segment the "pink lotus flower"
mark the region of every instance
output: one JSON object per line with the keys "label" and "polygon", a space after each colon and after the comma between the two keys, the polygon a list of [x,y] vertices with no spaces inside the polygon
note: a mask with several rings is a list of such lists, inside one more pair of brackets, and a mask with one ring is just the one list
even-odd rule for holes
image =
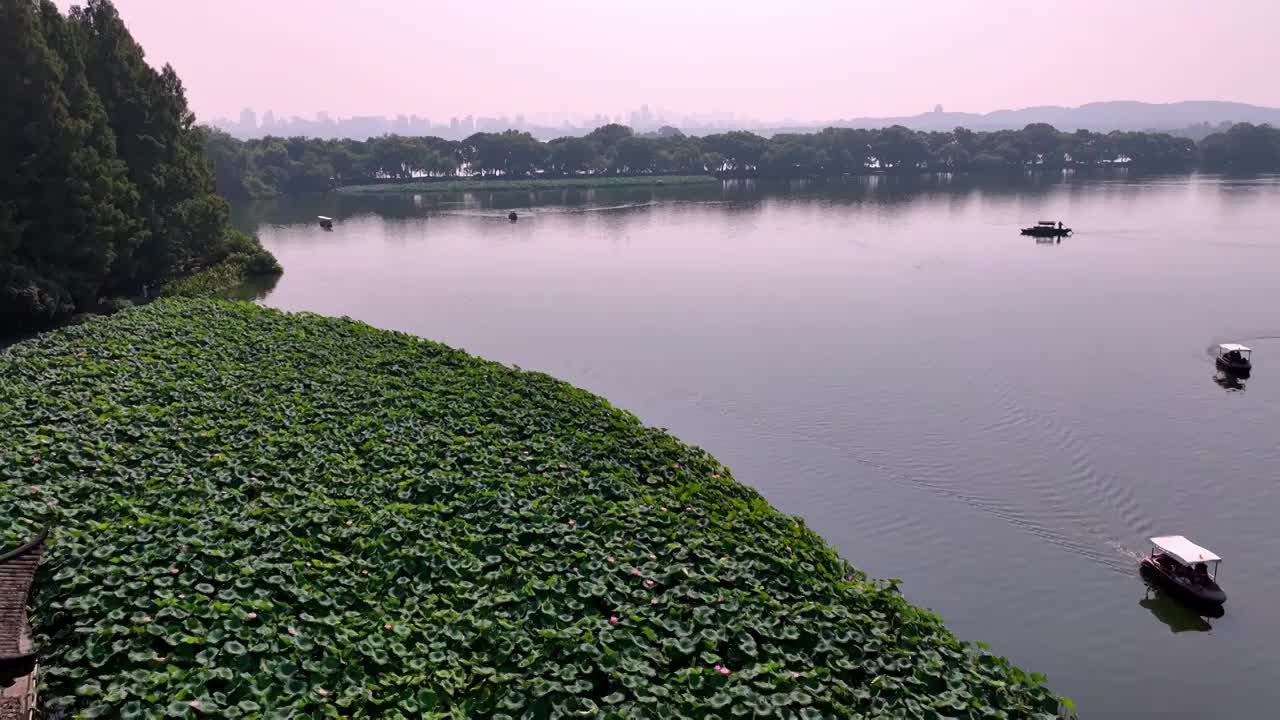
{"label": "pink lotus flower", "polygon": [[571,519],[566,523],[571,526],[572,526],[576,525],[576,520],[572,519]]}
{"label": "pink lotus flower", "polygon": [[149,616],[144,616],[141,621],[144,623],[148,623],[152,622],[152,618]]}
{"label": "pink lotus flower", "polygon": [[715,664],[714,666],[713,664],[713,669],[717,671],[717,672],[721,670],[722,666],[719,664]]}
{"label": "pink lotus flower", "polygon": [[678,463],[673,463],[672,467],[674,468],[672,469],[678,469],[680,468],[680,464]]}
{"label": "pink lotus flower", "polygon": [[658,605],[658,601],[659,602],[657,598],[652,598],[650,601],[650,605]]}
{"label": "pink lotus flower", "polygon": [[719,479],[721,477],[720,474],[716,473],[715,475],[714,473],[711,477],[715,479]]}
{"label": "pink lotus flower", "polygon": [[785,548],[786,552],[791,552],[792,550],[793,549],[789,546],[786,546]]}
{"label": "pink lotus flower", "polygon": [[648,556],[650,560],[656,560],[656,555],[655,555],[651,553]]}
{"label": "pink lotus flower", "polygon": [[344,522],[346,526],[351,526],[353,525],[353,521],[352,520],[348,520]]}
{"label": "pink lotus flower", "polygon": [[180,593],[176,595],[177,599],[184,599],[185,597],[185,595]]}
{"label": "pink lotus flower", "polygon": [[253,620],[257,618],[258,616],[256,612],[248,612],[245,617],[249,620]]}
{"label": "pink lotus flower", "polygon": [[47,506],[52,507],[56,505],[56,502],[54,501],[48,501],[47,504]]}
{"label": "pink lotus flower", "polygon": [[329,693],[329,691],[325,689],[321,688],[317,688],[316,691],[319,695],[323,696],[327,696]]}
{"label": "pink lotus flower", "polygon": [[40,491],[42,486],[40,485],[33,485],[29,486],[30,491],[38,492]]}
{"label": "pink lotus flower", "polygon": [[181,571],[176,567],[171,567],[169,570],[170,574],[177,574]]}
{"label": "pink lotus flower", "polygon": [[385,631],[386,630],[392,630],[393,626],[389,623],[384,623],[383,627]]}
{"label": "pink lotus flower", "polygon": [[797,679],[801,676],[799,672],[792,672],[791,675],[791,679]]}
{"label": "pink lotus flower", "polygon": [[368,575],[368,570],[361,570],[361,574],[364,575]]}
{"label": "pink lotus flower", "polygon": [[609,621],[612,624],[616,624],[619,622],[619,618],[616,616],[610,616]]}
{"label": "pink lotus flower", "polygon": [[726,676],[731,674],[731,670],[727,667],[719,667],[718,672],[722,675]]}
{"label": "pink lotus flower", "polygon": [[40,457],[38,456],[34,456],[31,458],[32,462],[38,462],[40,461]]}
{"label": "pink lotus flower", "polygon": [[299,634],[298,633],[297,629],[293,627],[288,627],[287,630],[288,634],[292,636],[296,636]]}
{"label": "pink lotus flower", "polygon": [[650,579],[645,579],[644,583],[647,588],[652,588],[656,584],[654,580]]}
{"label": "pink lotus flower", "polygon": [[661,506],[660,509],[663,512],[667,512],[668,510],[669,509],[665,506]]}
{"label": "pink lotus flower", "polygon": [[612,555],[607,557],[607,562],[612,563],[616,562],[616,558]]}
{"label": "pink lotus flower", "polygon": [[640,569],[636,568],[632,568],[631,573],[633,575],[641,575],[641,573]]}
{"label": "pink lotus flower", "polygon": [[202,703],[198,700],[191,700],[188,704],[193,710],[200,711],[202,708]]}

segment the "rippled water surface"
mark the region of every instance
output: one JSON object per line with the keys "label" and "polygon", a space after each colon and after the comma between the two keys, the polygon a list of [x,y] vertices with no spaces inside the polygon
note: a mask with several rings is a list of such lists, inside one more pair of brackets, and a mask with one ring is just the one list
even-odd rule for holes
{"label": "rippled water surface", "polygon": [[[1275,178],[1112,178],[994,181],[871,178],[818,186],[731,184],[722,188],[294,200],[245,215],[287,270],[262,301],[280,308],[343,315],[436,339],[495,360],[555,374],[709,450],[783,511],[801,515],[855,564],[876,575],[901,578],[908,599],[938,611],[963,638],[984,640],[1074,699],[1083,717],[1273,717],[1280,701],[1280,576],[1280,184]],[[1224,618],[1203,619],[1146,590],[1133,564],[1148,535],[1183,533],[1225,556],[1221,581],[1230,597]],[[1215,376],[1210,347],[1228,340],[1255,347],[1255,377],[1235,386]],[[1077,232],[1060,243],[1037,243],[1016,230],[1041,219],[1062,219]],[[338,218],[332,233],[315,226],[317,213]]]}

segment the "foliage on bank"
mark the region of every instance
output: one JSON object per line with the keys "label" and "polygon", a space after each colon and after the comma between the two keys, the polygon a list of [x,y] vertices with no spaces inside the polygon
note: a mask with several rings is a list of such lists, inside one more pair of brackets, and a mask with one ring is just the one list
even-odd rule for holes
{"label": "foliage on bank", "polygon": [[477,359],[440,345],[343,319],[284,314],[248,304],[203,300],[164,300],[17,344],[0,356],[0,543],[11,547],[46,525],[54,531],[33,604],[47,705],[76,717],[159,717],[199,713],[211,717],[568,717],[859,717],[1052,718],[1059,702],[1037,677],[982,649],[961,644],[934,615],[907,604],[893,583],[866,579],[796,519],[779,514],[711,457],[595,397],[548,377]]}
{"label": "foliage on bank", "polygon": [[1064,132],[1042,123],[1016,130],[977,132],[961,128],[948,132],[920,132],[897,126],[880,129],[829,128],[815,133],[774,135],[768,139],[743,130],[699,137],[686,136],[672,127],[650,135],[635,135],[630,128],[616,124],[600,127],[583,137],[565,137],[543,143],[522,132],[477,133],[461,141],[391,135],[361,141],[271,137],[242,141],[211,129],[206,149],[217,171],[218,189],[230,199],[245,199],[391,181],[419,182],[429,191],[430,181],[460,178],[589,178],[593,183],[620,176],[724,174],[775,177],[824,177],[879,172],[1051,170],[1125,165],[1149,171],[1185,170],[1199,166],[1208,169],[1280,170],[1280,130],[1244,124],[1208,136],[1199,146],[1188,138],[1153,132]]}
{"label": "foliage on bank", "polygon": [[594,176],[559,178],[540,178],[432,180],[347,186],[337,188],[339,192],[356,194],[451,192],[518,191],[533,191],[584,188],[602,188],[703,185],[719,183],[719,179],[712,175],[672,176]]}
{"label": "foliage on bank", "polygon": [[203,297],[214,297],[233,287],[259,277],[280,275],[283,271],[275,257],[265,250],[253,239],[238,231],[233,231],[234,243],[230,252],[224,259],[208,268],[165,284],[160,291],[160,296]]}
{"label": "foliage on bank", "polygon": [[[204,153],[204,138],[187,106],[183,86],[171,67],[153,70],[109,0],[93,0],[63,16],[50,0],[0,0],[0,77],[4,101],[0,103],[0,253],[0,329],[14,332],[48,325],[72,313],[99,309],[115,298],[140,296],[164,283],[225,262],[246,240],[229,228],[227,202],[216,194],[211,167]],[[254,240],[254,253],[265,253]]]}

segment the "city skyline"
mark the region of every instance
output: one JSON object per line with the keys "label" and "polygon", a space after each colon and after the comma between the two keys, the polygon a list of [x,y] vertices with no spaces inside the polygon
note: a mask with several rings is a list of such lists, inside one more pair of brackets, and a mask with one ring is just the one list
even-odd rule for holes
{"label": "city skyline", "polygon": [[979,113],[948,112],[940,103],[927,112],[901,117],[836,118],[821,122],[771,124],[726,113],[674,116],[643,104],[631,112],[612,115],[600,113],[587,117],[557,118],[544,116],[508,115],[432,118],[415,114],[337,116],[322,110],[307,116],[280,117],[269,109],[260,114],[253,108],[243,108],[238,116],[214,118],[206,123],[243,139],[270,135],[360,139],[390,134],[409,136],[435,136],[456,141],[477,132],[524,131],[542,140],[583,134],[611,122],[626,125],[639,133],[665,133],[669,127],[696,135],[742,129],[770,135],[776,132],[812,132],[828,126],[875,128],[901,124],[916,130],[948,131],[958,126],[981,130],[1020,129],[1031,123],[1046,123],[1062,129],[1161,131],[1199,139],[1216,128],[1240,122],[1280,125],[1280,108],[1213,101],[1187,101],[1165,104],[1122,101],[1090,103],[1079,107],[1046,106]]}
{"label": "city skyline", "polygon": [[156,66],[171,62],[184,81],[192,109],[202,120],[236,116],[244,106],[273,111],[277,117],[310,116],[319,108],[336,116],[502,117],[587,119],[599,111],[615,118],[644,102],[675,116],[711,109],[764,123],[815,122],[858,116],[902,116],[926,111],[936,105],[973,112],[1042,105],[1072,106],[1108,98],[1164,103],[1198,97],[1280,106],[1280,88],[1269,77],[1277,57],[1271,29],[1280,24],[1280,4],[1264,0],[1238,0],[1214,5],[1186,0],[1116,4],[1093,0],[1036,4],[1007,0],[968,5],[929,0],[897,4],[813,0],[783,4],[652,0],[641,8],[562,0],[536,4],[500,3],[481,15],[471,5],[390,0],[359,10],[336,0],[258,2],[249,0],[119,0],[119,11]]}

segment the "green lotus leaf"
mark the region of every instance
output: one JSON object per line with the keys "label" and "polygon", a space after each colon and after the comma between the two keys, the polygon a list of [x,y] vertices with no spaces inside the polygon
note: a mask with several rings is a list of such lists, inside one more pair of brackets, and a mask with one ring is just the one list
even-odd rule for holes
{"label": "green lotus leaf", "polygon": [[[894,584],[868,581],[804,527],[775,511],[710,457],[595,397],[545,376],[496,365],[432,343],[348,321],[217,301],[161,301],[14,345],[0,354],[0,426],[19,430],[0,434],[0,506],[10,518],[45,518],[44,494],[57,498],[58,516],[32,621],[41,637],[42,696],[65,717],[194,717],[190,701],[199,699],[203,716],[278,717],[656,717],[797,716],[802,718],[919,715],[1051,717],[1059,704],[1040,679],[989,653],[961,645],[936,618],[905,603]],[[17,520],[0,527],[11,547],[23,541],[30,526]],[[46,457],[45,468],[10,458]]]}

